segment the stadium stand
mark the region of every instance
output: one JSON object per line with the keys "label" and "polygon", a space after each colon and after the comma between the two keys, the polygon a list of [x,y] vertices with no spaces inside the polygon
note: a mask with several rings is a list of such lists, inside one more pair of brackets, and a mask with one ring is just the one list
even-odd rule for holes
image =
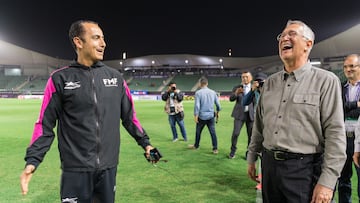
{"label": "stadium stand", "polygon": [[207,77],[209,81],[209,87],[214,90],[220,92],[227,92],[232,91],[233,87],[237,85],[241,84],[241,77],[237,76],[230,77],[228,76],[217,76],[213,75],[215,76],[209,76]]}
{"label": "stadium stand", "polygon": [[[209,87],[219,92],[225,93],[230,92],[233,86],[241,82],[239,74],[245,71],[249,71],[254,74],[258,71],[266,72],[269,75],[282,69],[282,63],[278,55],[259,57],[230,57],[208,56],[185,54],[177,54],[173,55],[151,55],[133,58],[105,61],[103,62],[121,72],[132,90],[143,90],[148,91],[152,94],[160,94],[171,80],[175,81],[180,89],[190,94],[194,92],[197,88],[197,83],[200,77],[206,76],[209,80]],[[21,93],[32,94],[35,92],[41,94],[46,82],[44,78],[48,78],[51,72],[61,67],[68,65],[72,60],[68,60],[55,58],[29,50],[14,45],[0,40],[0,50],[7,50],[0,55],[0,97],[4,94],[23,94]],[[360,53],[360,41],[355,37],[360,35],[360,24],[355,26],[338,34],[315,44],[310,55],[311,61],[319,62],[318,67],[334,72],[339,77],[341,81],[345,80],[342,69],[342,64],[345,56],[351,53]],[[10,74],[14,70],[21,74],[16,76]]]}

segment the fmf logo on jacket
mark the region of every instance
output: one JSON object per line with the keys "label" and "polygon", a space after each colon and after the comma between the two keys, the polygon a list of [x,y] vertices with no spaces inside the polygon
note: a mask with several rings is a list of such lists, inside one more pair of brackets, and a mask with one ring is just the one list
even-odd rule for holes
{"label": "fmf logo on jacket", "polygon": [[103,79],[103,82],[106,87],[117,86],[118,86],[117,82],[118,82],[117,78],[112,78],[110,79]]}

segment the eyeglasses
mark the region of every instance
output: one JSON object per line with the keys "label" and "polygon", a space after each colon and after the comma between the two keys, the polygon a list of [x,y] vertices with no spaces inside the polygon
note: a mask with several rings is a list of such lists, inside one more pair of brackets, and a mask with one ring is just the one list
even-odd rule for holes
{"label": "eyeglasses", "polygon": [[349,65],[344,65],[343,67],[344,69],[348,68],[353,69],[358,66],[360,65],[358,64],[347,64]]}
{"label": "eyeglasses", "polygon": [[277,36],[276,40],[277,38],[277,41],[279,41],[283,38],[287,36],[289,36],[289,38],[294,38],[299,35],[300,35],[305,38],[304,36],[295,31],[290,31],[286,33],[281,33]]}

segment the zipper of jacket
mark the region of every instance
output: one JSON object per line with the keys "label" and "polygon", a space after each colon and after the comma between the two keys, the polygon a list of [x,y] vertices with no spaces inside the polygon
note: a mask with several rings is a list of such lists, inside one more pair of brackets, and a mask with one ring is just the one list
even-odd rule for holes
{"label": "zipper of jacket", "polygon": [[95,137],[96,135],[96,167],[97,169],[100,168],[100,155],[99,157],[100,151],[100,133],[99,120],[98,103],[96,91],[95,84],[95,80],[94,73],[91,67],[89,67],[89,68],[91,75],[91,80],[93,92],[93,96],[95,105],[95,116],[96,133]]}

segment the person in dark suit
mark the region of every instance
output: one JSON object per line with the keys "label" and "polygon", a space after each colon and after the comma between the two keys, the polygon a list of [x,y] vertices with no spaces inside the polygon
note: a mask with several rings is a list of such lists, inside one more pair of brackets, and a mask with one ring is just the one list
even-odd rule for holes
{"label": "person in dark suit", "polygon": [[[231,95],[229,99],[232,102],[236,101],[231,115],[234,119],[233,132],[232,131],[231,144],[230,152],[228,158],[232,159],[235,158],[235,154],[237,150],[237,141],[243,125],[245,122],[246,126],[248,139],[247,146],[249,145],[254,117],[254,106],[253,102],[252,102],[245,106],[242,105],[242,100],[243,96],[250,92],[251,88],[252,74],[249,72],[243,72],[241,76],[242,84],[234,87]],[[247,150],[245,154],[245,160],[247,155]]]}
{"label": "person in dark suit", "polygon": [[[339,203],[347,203],[351,202],[352,187],[351,180],[353,173],[353,162],[354,148],[355,130],[358,124],[358,120],[360,113],[360,56],[356,54],[351,54],[346,57],[344,63],[343,68],[344,74],[347,79],[342,85],[342,95],[345,121],[346,139],[347,144],[346,148],[346,152],[347,156],[345,164],[341,172],[341,176],[338,180],[337,186],[338,192],[338,199]],[[358,166],[355,166],[358,178],[359,176],[360,170]],[[358,198],[360,194],[359,185],[358,187]]]}

